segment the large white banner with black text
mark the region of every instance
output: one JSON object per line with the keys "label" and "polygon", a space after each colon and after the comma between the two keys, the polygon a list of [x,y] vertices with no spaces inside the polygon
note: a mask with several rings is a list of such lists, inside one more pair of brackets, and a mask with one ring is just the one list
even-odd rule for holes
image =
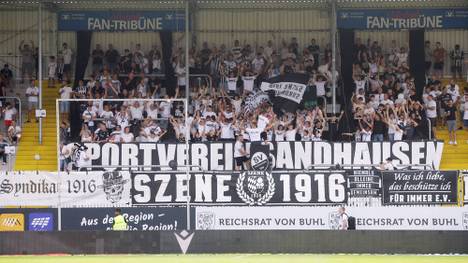
{"label": "large white banner with black text", "polygon": [[61,207],[119,207],[131,205],[130,193],[131,187],[130,173],[126,171],[116,171],[112,172],[104,171],[93,171],[91,172],[74,172],[70,173],[42,172],[0,173],[0,206],[48,206],[57,207],[60,201]]}
{"label": "large white banner with black text", "polygon": [[[197,207],[195,221],[197,230],[315,230],[338,229],[341,217],[338,212],[338,207],[322,207]],[[357,230],[468,230],[468,207],[346,207],[346,214],[355,217]]]}
{"label": "large white banner with black text", "polygon": [[[392,158],[395,165],[429,165],[435,170],[439,169],[444,143],[439,141],[401,141],[397,142],[274,142],[271,154],[272,167],[277,170],[294,169],[306,169],[313,165],[329,165],[342,164],[365,165],[377,165],[388,158]],[[103,165],[110,170],[120,166],[129,167],[158,165],[167,167],[153,169],[169,170],[169,162],[173,160],[179,165],[189,164],[202,167],[204,171],[225,170],[234,170],[234,142],[213,142],[209,143],[192,143],[188,152],[188,161],[186,153],[186,143],[124,143],[120,144],[108,143],[103,144],[95,143],[86,143],[88,149],[86,153],[90,159],[89,166],[101,170]],[[247,149],[251,148],[247,145]]]}

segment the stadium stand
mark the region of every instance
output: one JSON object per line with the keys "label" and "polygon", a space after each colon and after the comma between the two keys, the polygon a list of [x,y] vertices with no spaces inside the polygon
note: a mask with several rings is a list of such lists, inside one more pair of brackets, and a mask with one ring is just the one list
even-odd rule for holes
{"label": "stadium stand", "polygon": [[[0,125],[0,262],[116,262],[121,261],[138,262],[299,262],[355,262],[466,262],[468,247],[468,77],[468,0],[172,0],[38,0],[34,1],[0,1]],[[198,254],[174,258],[169,253]],[[333,253],[324,257],[312,253]],[[238,256],[228,253],[254,253]],[[137,258],[132,254],[147,254]],[[407,257],[396,254],[415,254]]]}

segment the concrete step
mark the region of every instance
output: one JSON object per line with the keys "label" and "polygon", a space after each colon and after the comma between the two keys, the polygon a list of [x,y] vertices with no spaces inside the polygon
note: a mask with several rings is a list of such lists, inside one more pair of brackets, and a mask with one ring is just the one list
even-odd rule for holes
{"label": "concrete step", "polygon": [[[44,122],[42,125],[43,132],[56,132],[56,127],[55,123],[48,122]],[[25,123],[27,124],[23,125],[23,132],[30,131],[38,131],[39,129],[39,125],[35,123],[33,124],[29,123]]]}
{"label": "concrete step", "polygon": [[467,164],[441,164],[440,167],[441,170],[463,170],[468,169],[468,168]]}
{"label": "concrete step", "polygon": [[[18,156],[16,157],[16,161],[17,163],[21,163],[23,162],[27,163],[31,161],[36,161],[35,157],[36,157],[35,153],[34,155],[22,156]],[[57,162],[57,156],[55,156],[44,154],[40,154],[39,152],[40,160],[55,163]]]}
{"label": "concrete step", "polygon": [[33,164],[27,164],[19,165],[15,165],[15,170],[18,171],[57,171],[57,164],[45,163],[35,163]]}
{"label": "concrete step", "polygon": [[17,159],[19,157],[23,158],[24,157],[34,156],[36,154],[44,154],[56,156],[57,152],[57,147],[52,147],[52,146],[48,148],[49,149],[44,148],[40,150],[30,150],[18,151],[16,154]]}
{"label": "concrete step", "polygon": [[468,168],[468,160],[464,158],[454,159],[456,158],[452,158],[446,159],[448,158],[443,158],[441,161],[441,163],[446,164],[465,164]]}

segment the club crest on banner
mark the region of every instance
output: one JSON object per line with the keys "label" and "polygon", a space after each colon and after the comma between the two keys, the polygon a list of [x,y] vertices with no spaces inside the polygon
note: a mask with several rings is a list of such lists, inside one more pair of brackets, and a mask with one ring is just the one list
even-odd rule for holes
{"label": "club crest on banner", "polygon": [[463,213],[462,219],[463,227],[465,230],[468,230],[468,212],[464,212],[466,213]]}
{"label": "club crest on banner", "polygon": [[236,190],[238,195],[246,204],[251,205],[263,205],[267,203],[273,196],[275,192],[275,183],[272,174],[264,171],[247,171],[239,175],[236,185]]}
{"label": "club crest on banner", "polygon": [[197,229],[206,230],[208,230],[213,229],[215,222],[215,214],[210,212],[200,212],[202,213],[198,213],[197,220]]}
{"label": "club crest on banner", "polygon": [[251,165],[253,170],[260,171],[266,171],[270,166],[270,162],[268,156],[263,152],[256,152],[252,155],[251,160]]}
{"label": "club crest on banner", "polygon": [[340,220],[340,216],[338,212],[336,211],[334,211],[329,213],[329,219],[328,221],[330,230],[331,229],[339,229]]}

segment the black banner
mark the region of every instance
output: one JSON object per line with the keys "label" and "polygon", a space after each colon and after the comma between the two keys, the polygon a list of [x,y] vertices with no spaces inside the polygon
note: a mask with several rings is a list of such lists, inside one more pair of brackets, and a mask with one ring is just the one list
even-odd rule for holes
{"label": "black banner", "polygon": [[384,205],[399,204],[457,204],[457,193],[458,171],[386,171],[382,173],[382,180],[383,196],[382,201]]}
{"label": "black banner", "polygon": [[[139,208],[122,208],[122,214],[127,221],[130,230],[139,231],[180,230],[187,229],[186,215],[187,211],[185,208],[165,207],[143,207]],[[111,208],[63,208],[61,222],[62,230],[112,230],[114,213],[115,209]],[[195,208],[191,208],[191,215],[195,212]],[[194,225],[192,220],[191,225]]]}
{"label": "black banner", "polygon": [[132,206],[177,205],[185,205],[189,196],[187,192],[188,184],[190,189],[190,204],[195,205],[300,205],[346,203],[347,197],[345,171],[284,172],[272,173],[263,171],[233,172],[199,173],[192,173],[188,182],[187,174],[183,173],[143,172],[132,172]]}
{"label": "black banner", "polygon": [[[300,170],[307,169],[312,165],[332,165],[341,164],[364,165],[377,165],[388,158],[394,159],[393,164],[420,166],[426,165],[438,170],[443,150],[443,142],[433,141],[368,142],[301,142],[272,142],[270,154],[270,165],[277,170]],[[91,160],[90,164],[100,170],[102,166],[112,166],[117,167],[121,166],[154,165],[168,166],[170,161],[175,160],[178,165],[188,164],[202,167],[206,171],[225,171],[234,170],[234,160],[233,156],[234,142],[212,142],[210,143],[191,143],[187,161],[186,154],[186,145],[182,143],[124,143],[120,144],[108,143],[103,144],[93,143],[87,143],[87,153]],[[155,168],[152,170],[169,170],[169,168]],[[250,151],[252,157],[256,152]],[[251,148],[247,142],[247,149]],[[193,170],[200,170],[194,166]],[[186,169],[181,166],[180,170]]]}
{"label": "black banner", "polygon": [[380,171],[376,170],[347,170],[347,184],[349,192],[349,197],[381,197],[381,180]]}
{"label": "black banner", "polygon": [[288,72],[276,77],[271,78],[261,83],[261,90],[268,93],[271,101],[273,105],[275,112],[295,112],[297,109],[303,98],[304,93],[306,90],[309,79],[309,75],[301,73],[292,73]]}

